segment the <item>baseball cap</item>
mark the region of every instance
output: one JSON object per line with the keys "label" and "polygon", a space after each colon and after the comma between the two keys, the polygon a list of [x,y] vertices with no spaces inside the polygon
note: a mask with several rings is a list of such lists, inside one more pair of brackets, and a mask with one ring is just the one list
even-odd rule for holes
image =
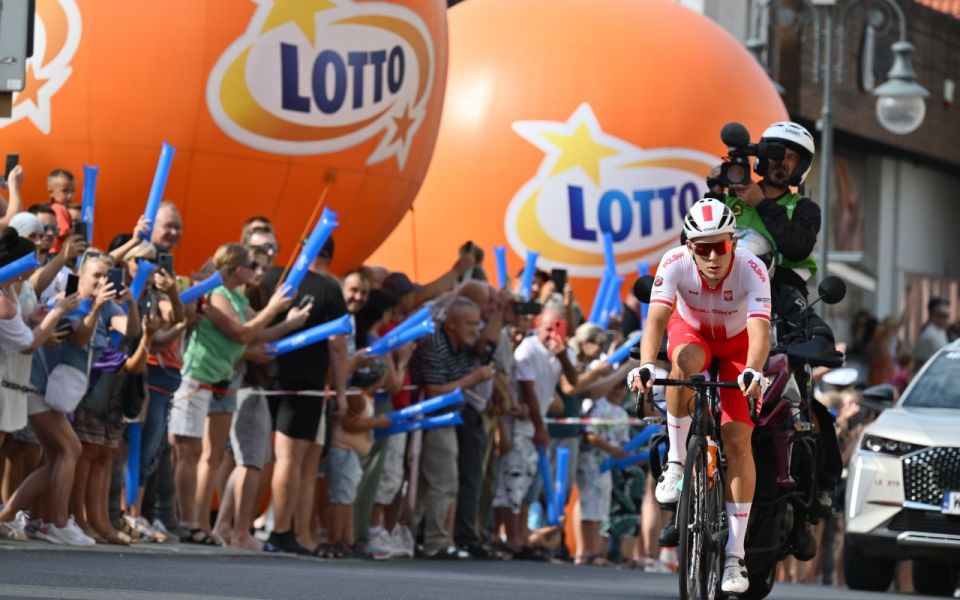
{"label": "baseball cap", "polygon": [[37,216],[28,212],[20,212],[13,216],[9,222],[9,226],[15,229],[22,238],[32,234],[42,234],[44,230],[41,222]]}
{"label": "baseball cap", "polygon": [[388,292],[399,298],[409,293],[419,290],[421,286],[412,282],[405,273],[395,272],[387,276],[381,286],[383,290]]}

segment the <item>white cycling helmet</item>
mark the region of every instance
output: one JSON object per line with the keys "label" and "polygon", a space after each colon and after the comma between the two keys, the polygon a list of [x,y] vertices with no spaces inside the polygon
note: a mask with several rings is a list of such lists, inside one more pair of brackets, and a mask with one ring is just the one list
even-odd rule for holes
{"label": "white cycling helmet", "polygon": [[[797,123],[786,121],[780,121],[769,126],[762,134],[761,141],[775,141],[780,142],[800,155],[800,160],[790,177],[790,184],[796,186],[802,184],[810,170],[815,152],[815,146],[813,138],[807,129]],[[756,164],[755,169],[760,173],[760,165]]]}
{"label": "white cycling helmet", "polygon": [[690,240],[725,233],[733,234],[736,230],[736,222],[733,212],[724,202],[711,198],[703,198],[691,206],[684,219],[684,231],[686,239]]}

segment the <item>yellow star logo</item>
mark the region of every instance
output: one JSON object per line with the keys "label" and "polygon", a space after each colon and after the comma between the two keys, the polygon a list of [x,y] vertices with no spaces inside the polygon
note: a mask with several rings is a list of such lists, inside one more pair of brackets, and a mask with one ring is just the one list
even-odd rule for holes
{"label": "yellow star logo", "polygon": [[261,33],[265,33],[275,28],[292,21],[300,28],[311,45],[315,45],[316,31],[316,24],[315,17],[316,13],[336,7],[334,3],[329,0],[275,0],[271,9],[265,20]]}
{"label": "yellow star logo", "polygon": [[593,136],[586,123],[581,122],[571,134],[561,133],[544,133],[543,136],[554,144],[560,152],[550,175],[554,175],[578,166],[598,185],[600,180],[600,168],[599,161],[606,157],[619,154],[619,150],[598,142]]}

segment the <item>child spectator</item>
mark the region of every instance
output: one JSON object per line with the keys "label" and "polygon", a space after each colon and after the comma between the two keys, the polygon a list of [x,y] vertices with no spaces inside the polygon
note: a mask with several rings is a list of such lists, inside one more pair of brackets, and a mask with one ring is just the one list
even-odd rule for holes
{"label": "child spectator", "polygon": [[71,172],[64,169],[54,169],[47,178],[47,186],[50,203],[50,208],[54,211],[59,232],[52,248],[53,253],[59,252],[61,245],[66,237],[71,234],[72,218],[68,207],[73,203],[73,199],[76,189],[75,177]]}
{"label": "child spectator", "polygon": [[[372,359],[365,369],[356,372],[351,379],[351,387],[360,387],[361,394],[348,397],[348,413],[334,423],[329,449],[324,463],[328,480],[330,505],[328,521],[330,525],[329,538],[330,544],[321,547],[320,556],[327,558],[340,558],[352,556],[354,539],[353,524],[353,507],[362,475],[360,459],[368,454],[373,445],[373,429],[390,426],[391,420],[384,415],[374,417],[374,393],[384,379],[388,367],[383,358]],[[390,550],[383,549],[375,554],[368,550],[368,555],[375,559],[389,558]]]}
{"label": "child spectator", "polygon": [[586,411],[586,417],[624,422],[619,424],[593,425],[585,426],[577,474],[577,481],[580,494],[580,537],[574,564],[610,565],[604,556],[603,543],[600,533],[600,528],[610,515],[612,488],[612,477],[610,471],[600,473],[600,466],[608,455],[619,458],[627,455],[621,448],[629,439],[629,428],[626,422],[628,414],[619,404],[626,390],[626,379],[620,378],[610,392],[594,401]]}

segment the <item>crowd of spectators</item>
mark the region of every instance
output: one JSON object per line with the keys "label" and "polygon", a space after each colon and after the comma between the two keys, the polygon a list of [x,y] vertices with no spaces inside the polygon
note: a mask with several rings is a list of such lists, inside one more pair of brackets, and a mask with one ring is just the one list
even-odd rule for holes
{"label": "crowd of spectators", "polygon": [[[186,233],[176,203],[163,202],[153,223],[142,217],[103,249],[91,247],[74,223],[80,219],[74,175],[60,168],[47,178],[48,200],[23,209],[23,166],[11,172],[0,240],[0,267],[35,252],[41,266],[0,284],[0,447],[2,478],[0,536],[9,540],[39,539],[73,546],[178,542],[330,557],[366,556],[375,559],[408,556],[447,560],[568,557],[580,564],[608,564],[609,559],[665,571],[655,540],[661,518],[643,464],[612,473],[599,468],[606,457],[624,457],[622,446],[639,427],[625,412],[627,363],[613,366],[605,356],[625,338],[615,320],[609,329],[587,323],[570,287],[537,270],[529,299],[517,294],[518,282],[501,291],[488,283],[481,249],[468,242],[459,250],[448,273],[424,285],[380,266],[354,265],[341,278],[327,270],[336,247],[328,240],[295,291],[284,284],[287,269],[275,260],[281,251],[269,219],[256,215],[246,221],[236,243],[225,240],[206,264],[188,276],[172,266],[171,256]],[[392,424],[387,413],[459,389],[464,393],[460,425],[384,436],[373,433]],[[546,453],[554,469],[558,448],[570,452],[565,526],[546,526],[542,507],[546,505],[538,450]],[[370,355],[370,344],[426,305],[436,332],[381,356]],[[269,343],[348,314],[352,332],[275,357]],[[182,303],[179,292],[218,271],[223,283],[196,302]],[[136,298],[131,283],[147,262],[157,266]],[[588,425],[553,423],[553,419],[595,417]],[[625,323],[639,324],[638,306],[630,305]],[[639,536],[642,504],[646,535]]]}

